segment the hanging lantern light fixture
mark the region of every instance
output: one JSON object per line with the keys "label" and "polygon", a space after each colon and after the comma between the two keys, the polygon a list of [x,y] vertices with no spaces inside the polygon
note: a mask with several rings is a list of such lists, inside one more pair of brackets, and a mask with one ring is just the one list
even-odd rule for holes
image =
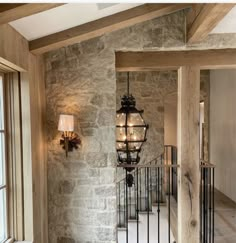
{"label": "hanging lantern light fixture", "polygon": [[[135,107],[136,103],[135,98],[129,92],[129,73],[127,73],[127,93],[121,99],[121,108],[117,110],[116,127],[116,146],[118,157],[118,162],[121,163],[131,164],[135,164],[139,163],[140,159],[139,152],[140,154],[142,146],[146,139],[148,126],[145,122],[142,116],[144,110],[139,110]],[[133,170],[132,168],[126,168],[129,172]]]}

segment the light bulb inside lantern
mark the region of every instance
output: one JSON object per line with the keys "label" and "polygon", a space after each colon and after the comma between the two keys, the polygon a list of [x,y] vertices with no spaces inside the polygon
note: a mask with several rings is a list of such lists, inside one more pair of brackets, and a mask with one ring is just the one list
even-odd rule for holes
{"label": "light bulb inside lantern", "polygon": [[133,124],[131,122],[128,126],[130,127],[130,135],[133,135],[134,131],[133,130]]}

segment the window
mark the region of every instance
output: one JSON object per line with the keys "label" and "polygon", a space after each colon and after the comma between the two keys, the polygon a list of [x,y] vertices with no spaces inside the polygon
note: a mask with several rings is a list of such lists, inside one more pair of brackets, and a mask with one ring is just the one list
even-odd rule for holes
{"label": "window", "polygon": [[5,146],[5,136],[4,115],[4,99],[3,94],[4,96],[3,87],[3,77],[0,73],[0,242],[2,242],[8,238],[7,231],[7,202],[6,204],[7,196],[7,188],[6,171],[6,167]]}

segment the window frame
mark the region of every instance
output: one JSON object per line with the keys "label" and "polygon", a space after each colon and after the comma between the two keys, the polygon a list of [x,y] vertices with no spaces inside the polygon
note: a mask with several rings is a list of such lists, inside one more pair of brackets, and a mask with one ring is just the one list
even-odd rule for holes
{"label": "window frame", "polygon": [[3,109],[2,111],[4,115],[3,120],[3,128],[0,129],[0,134],[3,134],[4,140],[3,138],[4,146],[4,153],[3,172],[4,172],[3,179],[3,183],[4,184],[0,185],[0,190],[5,190],[5,234],[6,236],[4,240],[3,238],[3,242],[7,242],[10,240],[9,231],[9,186],[8,167],[8,165],[7,160],[8,162],[7,155],[7,125],[6,118],[7,120],[6,105],[6,88],[4,78],[4,73],[2,73],[0,72],[1,83],[2,87],[2,93]]}

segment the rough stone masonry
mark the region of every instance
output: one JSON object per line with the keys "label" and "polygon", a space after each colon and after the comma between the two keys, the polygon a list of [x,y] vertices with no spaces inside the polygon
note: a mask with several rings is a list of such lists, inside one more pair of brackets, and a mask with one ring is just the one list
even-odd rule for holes
{"label": "rough stone masonry", "polygon": [[[47,102],[48,172],[49,243],[116,243],[116,173],[115,128],[116,92],[115,51],[131,51],[175,49],[185,49],[185,15],[184,10],[176,13],[139,24],[80,43],[56,50],[45,54],[45,78]],[[82,144],[78,151],[71,152],[67,159],[59,143],[60,134],[57,130],[59,115],[63,113],[73,114],[77,120],[76,129],[82,140]],[[162,113],[163,109],[161,104],[157,113]],[[143,97],[148,95],[144,89]],[[163,132],[160,126],[159,134]]]}

